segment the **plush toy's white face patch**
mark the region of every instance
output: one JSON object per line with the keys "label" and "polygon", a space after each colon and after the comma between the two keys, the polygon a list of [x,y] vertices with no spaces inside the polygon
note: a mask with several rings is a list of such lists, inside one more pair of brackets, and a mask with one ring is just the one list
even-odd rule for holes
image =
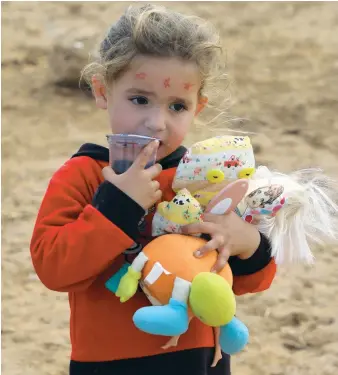
{"label": "plush toy's white face patch", "polygon": [[178,196],[174,198],[173,201],[174,204],[179,205],[181,206],[186,205],[186,204],[191,202],[191,199],[187,197],[183,196]]}

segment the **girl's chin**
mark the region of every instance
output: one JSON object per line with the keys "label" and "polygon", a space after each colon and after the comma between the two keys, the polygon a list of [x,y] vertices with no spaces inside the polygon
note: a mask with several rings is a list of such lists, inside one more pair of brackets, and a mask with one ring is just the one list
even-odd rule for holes
{"label": "girl's chin", "polygon": [[159,148],[157,152],[156,161],[157,162],[164,158],[164,157],[168,155],[164,152],[164,151],[160,145]]}
{"label": "girl's chin", "polygon": [[173,152],[174,150],[171,149],[161,142],[160,143],[159,148],[158,148],[156,161],[158,161],[164,158]]}

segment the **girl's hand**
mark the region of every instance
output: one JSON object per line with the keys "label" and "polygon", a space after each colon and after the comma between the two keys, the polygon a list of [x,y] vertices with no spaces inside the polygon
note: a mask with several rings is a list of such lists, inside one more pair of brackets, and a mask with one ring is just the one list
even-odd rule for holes
{"label": "girl's hand", "polygon": [[126,194],[142,207],[145,211],[149,208],[161,198],[162,194],[159,182],[153,180],[161,173],[162,169],[161,164],[156,164],[146,169],[145,168],[155,148],[159,146],[159,141],[153,141],[145,147],[135,160],[131,167],[123,174],[117,175],[110,166],[103,168],[102,172],[105,179],[113,184]]}
{"label": "girl's hand", "polygon": [[208,252],[216,250],[218,251],[218,255],[217,260],[211,271],[217,273],[223,269],[227,262],[230,256],[237,256],[242,259],[248,259],[254,254],[260,243],[260,236],[257,228],[241,219],[234,211],[224,215],[204,214],[203,217],[204,222],[200,223],[189,224],[182,227],[182,233],[185,234],[200,234],[198,233],[209,234],[212,239],[194,253],[195,257],[201,257]]}

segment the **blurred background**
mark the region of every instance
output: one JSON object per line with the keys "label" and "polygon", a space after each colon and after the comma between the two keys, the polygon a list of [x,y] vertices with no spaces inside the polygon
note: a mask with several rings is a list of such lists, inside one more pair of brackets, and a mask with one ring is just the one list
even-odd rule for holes
{"label": "blurred background", "polygon": [[[38,208],[51,175],[85,142],[95,142],[105,145],[105,135],[108,130],[105,112],[97,110],[91,97],[78,88],[79,73],[110,24],[120,16],[129,2],[2,2],[2,367],[3,375],[64,375],[68,374],[69,346],[67,295],[48,291],[37,279],[32,268],[29,253],[29,242]],[[338,2],[280,3],[174,2],[164,4],[176,10],[201,16],[213,22],[221,33],[231,86],[223,93],[231,98],[228,115],[238,120],[223,125],[255,132],[253,137],[258,161],[283,171],[310,166],[322,167],[330,174],[337,176],[338,134]],[[338,373],[338,325],[337,316],[338,274],[337,270],[338,248],[327,248],[316,251],[317,264],[313,267],[295,267],[291,269],[281,269],[271,289],[263,294],[238,298],[238,315],[248,325],[251,332],[250,346],[233,358],[233,374],[248,375],[332,375]],[[187,144],[210,136],[209,127],[204,127],[202,132],[192,132]]]}

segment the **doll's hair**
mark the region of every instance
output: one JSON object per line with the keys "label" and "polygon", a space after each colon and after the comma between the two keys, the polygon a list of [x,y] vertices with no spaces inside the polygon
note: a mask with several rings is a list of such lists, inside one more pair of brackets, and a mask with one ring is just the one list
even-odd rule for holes
{"label": "doll's hair", "polygon": [[100,46],[98,59],[84,68],[82,76],[90,86],[93,75],[99,74],[104,83],[108,84],[116,79],[126,71],[135,57],[140,55],[154,57],[175,57],[196,63],[200,73],[202,84],[200,90],[200,94],[214,81],[218,80],[219,65],[221,49],[219,36],[211,24],[195,16],[187,16],[161,6],[151,5],[129,6],[124,13],[110,29]]}
{"label": "doll's hair", "polygon": [[258,179],[263,178],[267,179],[272,183],[276,182],[284,186],[285,190],[286,202],[284,206],[274,217],[266,215],[262,215],[257,228],[270,239],[272,247],[272,254],[277,264],[282,264],[302,262],[311,264],[314,260],[312,249],[313,245],[325,246],[338,243],[338,225],[337,221],[338,217],[338,189],[337,182],[327,176],[320,169],[305,169],[294,172],[288,175],[282,173],[270,171],[265,166],[257,169],[254,179]]}

